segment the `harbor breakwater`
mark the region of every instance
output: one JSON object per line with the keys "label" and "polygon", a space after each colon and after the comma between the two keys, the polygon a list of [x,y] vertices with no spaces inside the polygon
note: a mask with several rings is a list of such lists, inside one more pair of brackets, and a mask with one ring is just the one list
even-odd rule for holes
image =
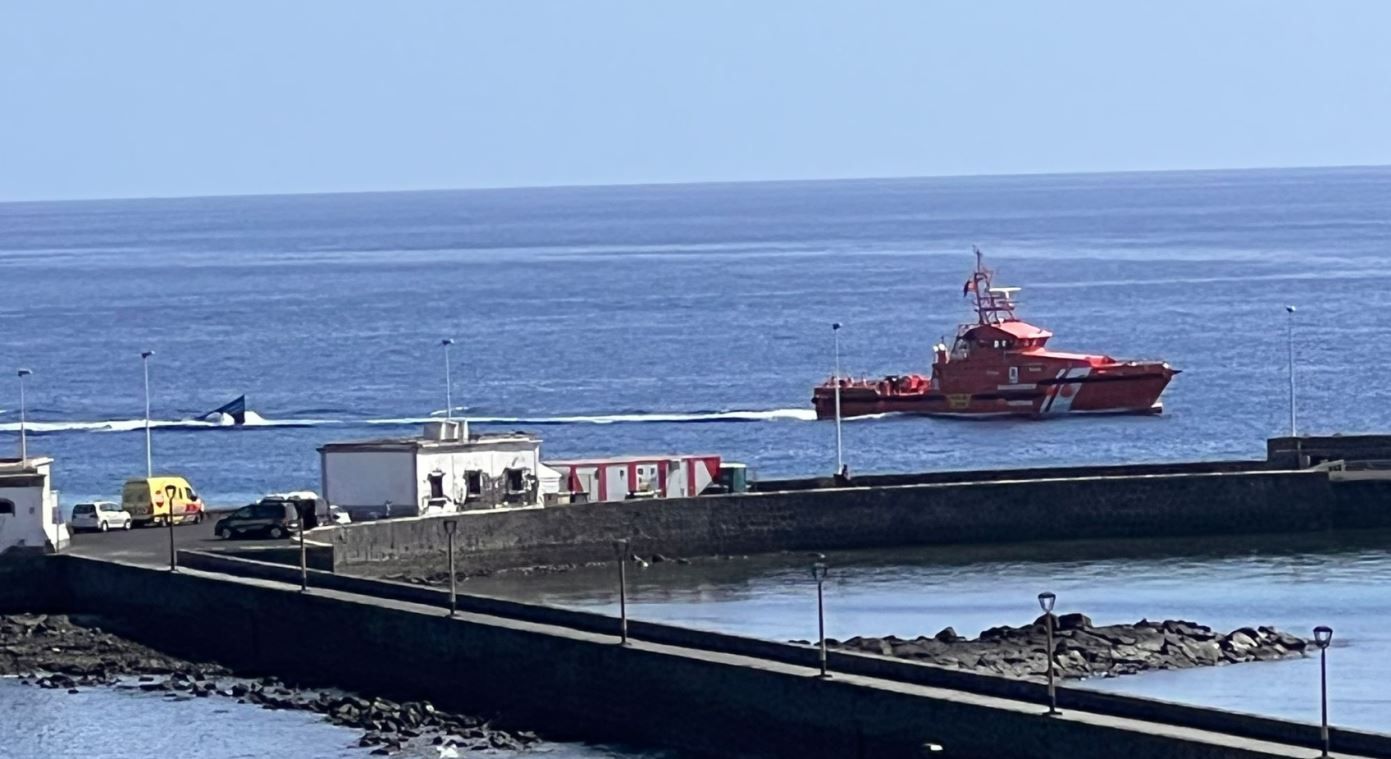
{"label": "harbor breakwater", "polygon": [[[310,593],[299,593],[293,568],[204,554],[208,567],[247,568],[255,577],[187,568],[177,573],[80,557],[51,557],[31,566],[31,580],[63,594],[72,611],[100,614],[112,631],[177,655],[209,656],[238,673],[269,673],[310,686],[329,685],[421,701],[457,711],[498,710],[557,737],[621,738],[710,756],[917,757],[941,746],[933,755],[975,757],[1284,757],[1317,745],[1317,727],[1125,696],[1059,688],[1060,717],[1042,716],[1043,684],[854,653],[831,652],[832,679],[817,678],[814,648],[648,623],[633,623],[631,645],[620,645],[612,617],[497,600],[463,596],[456,618],[443,613],[448,594],[434,589],[312,571]],[[1391,757],[1391,738],[1335,729],[1334,748],[1359,755]],[[0,586],[0,612],[16,599]]]}
{"label": "harbor breakwater", "polygon": [[[468,574],[524,567],[573,565],[615,561],[615,540],[628,540],[627,552],[640,556],[684,557],[952,544],[1282,533],[1391,526],[1391,481],[1331,482],[1327,472],[1262,470],[1096,476],[765,492],[680,499],[638,500],[542,508],[468,512],[457,515],[352,524],[321,531],[316,566],[349,572],[427,576],[444,571],[447,564],[446,520],[456,520],[457,571]],[[286,550],[260,557],[298,563],[298,552]]]}

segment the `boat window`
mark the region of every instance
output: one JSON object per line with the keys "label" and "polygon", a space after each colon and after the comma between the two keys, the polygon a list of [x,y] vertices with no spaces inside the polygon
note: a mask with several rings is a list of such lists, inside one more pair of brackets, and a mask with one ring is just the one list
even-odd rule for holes
{"label": "boat window", "polygon": [[523,470],[514,468],[509,468],[505,470],[507,490],[514,492],[519,492],[524,489],[523,478]]}
{"label": "boat window", "polygon": [[15,506],[12,501],[5,499],[0,499],[0,514],[6,514],[13,515],[15,512]]}
{"label": "boat window", "polygon": [[470,470],[466,472],[467,488],[468,495],[480,495],[483,489],[482,472],[478,470]]}

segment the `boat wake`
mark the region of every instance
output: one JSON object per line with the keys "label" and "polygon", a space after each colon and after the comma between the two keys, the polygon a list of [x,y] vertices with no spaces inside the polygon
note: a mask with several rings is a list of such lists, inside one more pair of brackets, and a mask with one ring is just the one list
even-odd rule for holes
{"label": "boat wake", "polygon": [[[541,426],[587,424],[670,423],[707,423],[787,421],[814,421],[816,417],[813,409],[774,409],[770,410],[734,410],[703,412],[642,412],[595,415],[519,416],[459,415],[459,419],[466,419],[471,424],[499,425],[514,424]],[[438,419],[442,416],[440,412],[426,418],[371,419],[362,423],[377,425],[410,425]]]}
{"label": "boat wake", "polygon": [[[526,416],[460,416],[471,424],[484,425],[517,425],[540,426],[634,424],[649,423],[684,424],[701,423],[747,423],[785,421],[815,421],[816,415],[813,409],[773,409],[769,410],[734,410],[672,413],[652,412],[588,415]],[[241,424],[235,423],[228,414],[202,419],[152,420],[151,428],[192,431],[241,429],[292,428],[366,425],[383,427],[407,427],[438,420],[442,414],[420,417],[354,419],[350,418],[313,418],[269,419],[247,409]],[[32,433],[95,432],[130,432],[143,430],[145,423],[142,418],[98,421],[28,421],[27,430]],[[17,422],[0,423],[0,431],[16,432],[20,426]]]}

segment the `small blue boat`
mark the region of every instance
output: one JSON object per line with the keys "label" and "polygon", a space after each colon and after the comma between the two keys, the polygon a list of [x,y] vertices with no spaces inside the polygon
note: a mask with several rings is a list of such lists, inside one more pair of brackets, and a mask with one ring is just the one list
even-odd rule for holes
{"label": "small blue boat", "polygon": [[228,403],[204,415],[203,419],[217,419],[224,415],[230,417],[234,425],[241,425],[245,424],[246,416],[246,399],[245,395],[241,395]]}

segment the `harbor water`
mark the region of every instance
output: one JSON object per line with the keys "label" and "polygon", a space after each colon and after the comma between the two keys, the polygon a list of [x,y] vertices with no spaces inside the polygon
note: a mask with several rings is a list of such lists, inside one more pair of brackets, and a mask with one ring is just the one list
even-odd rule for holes
{"label": "harbor water", "polygon": [[[144,472],[141,351],[150,349],[155,468],[186,475],[213,505],[239,505],[267,492],[319,487],[317,447],[327,441],[408,434],[445,404],[441,338],[454,337],[453,397],[477,426],[540,432],[547,457],[707,451],[750,464],[754,476],[829,474],[835,462],[833,425],[811,420],[810,389],[832,371],[831,322],[839,322],[845,370],[869,375],[929,370],[932,346],[970,314],[961,292],[979,243],[1002,284],[1021,285],[1021,317],[1055,332],[1055,347],[1168,360],[1182,370],[1166,395],[1164,417],[975,422],[864,418],[845,425],[846,456],[852,473],[1261,456],[1265,437],[1288,430],[1287,304],[1295,304],[1300,417],[1307,431],[1352,432],[1391,428],[1391,405],[1375,402],[1383,371],[1361,348],[1386,343],[1391,295],[1391,168],[815,182],[0,204],[1,331],[0,447],[16,447],[18,388],[11,369],[26,366],[33,451],[58,456],[55,479],[65,501],[118,497],[123,479]],[[245,393],[253,424],[235,430],[187,421]]]}
{"label": "harbor water", "polygon": [[[182,698],[103,687],[85,688],[76,694],[24,685],[14,678],[0,678],[0,702],[6,714],[0,725],[0,755],[11,757],[101,757],[105,759],[147,759],[151,757],[198,757],[202,759],[364,759],[372,749],[357,747],[360,731],[332,725],[315,714],[290,710],[268,710],[223,698]],[[504,759],[523,756],[553,759],[659,759],[664,755],[576,744],[543,743],[524,752],[492,751],[463,753]],[[414,746],[394,755],[408,759],[445,759],[462,754],[430,746]]]}

